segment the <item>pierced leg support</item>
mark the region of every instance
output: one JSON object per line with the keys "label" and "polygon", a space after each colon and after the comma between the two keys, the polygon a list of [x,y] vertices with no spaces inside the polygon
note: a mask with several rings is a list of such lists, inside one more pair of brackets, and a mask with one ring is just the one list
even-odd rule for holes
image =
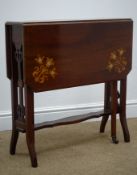
{"label": "pierced leg support", "polygon": [[127,78],[123,79],[120,81],[120,120],[123,131],[124,139],[125,142],[130,142],[130,137],[128,128],[127,124],[126,115],[126,79]]}
{"label": "pierced leg support", "polygon": [[[110,108],[110,82],[106,82],[108,83],[105,83],[105,91],[104,94],[105,92],[104,105],[104,113],[108,111]],[[109,116],[110,115],[106,115],[102,117],[102,119],[100,127],[100,132],[103,133],[104,133],[106,124],[108,120]]]}
{"label": "pierced leg support", "polygon": [[17,111],[18,99],[17,84],[17,83],[14,76],[13,75],[11,82],[11,96],[12,112],[12,132],[10,146],[10,154],[13,155],[15,154],[16,150],[17,141],[18,141],[19,132],[16,127],[16,121],[18,117]]}
{"label": "pierced leg support", "polygon": [[[16,50],[13,46],[14,55],[13,53],[12,65],[11,70],[12,70],[11,85],[11,89],[12,111],[12,133],[10,147],[10,152],[11,154],[15,154],[16,146],[18,140],[19,132],[18,127],[17,129],[16,121],[24,121],[24,113],[20,113],[19,110],[19,106],[23,106],[23,86],[19,86],[19,82],[22,82],[22,51],[21,47],[17,49],[16,47]],[[19,88],[19,92],[18,94],[18,90]]]}
{"label": "pierced leg support", "polygon": [[35,149],[35,140],[34,125],[34,95],[30,88],[26,86],[25,87],[25,107],[26,123],[26,136],[27,144],[31,160],[32,167],[37,167],[37,161]]}
{"label": "pierced leg support", "polygon": [[111,104],[112,108],[111,106],[112,111],[111,120],[111,132],[112,142],[116,144],[120,141],[117,140],[116,133],[116,117],[118,104],[117,103],[117,81],[113,81],[111,84]]}

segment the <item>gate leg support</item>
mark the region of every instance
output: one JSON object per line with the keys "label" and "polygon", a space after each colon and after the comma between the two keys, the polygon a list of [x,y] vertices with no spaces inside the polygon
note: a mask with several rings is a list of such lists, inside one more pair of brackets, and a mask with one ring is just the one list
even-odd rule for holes
{"label": "gate leg support", "polygon": [[16,121],[18,117],[17,112],[18,100],[17,85],[14,79],[12,77],[11,82],[11,96],[12,112],[12,132],[10,146],[10,154],[13,155],[15,154],[16,150],[17,141],[18,141],[19,132],[16,127]]}
{"label": "gate leg support", "polygon": [[111,107],[112,105],[111,110],[112,110],[111,119],[111,132],[112,142],[116,144],[118,143],[118,141],[116,135],[116,117],[118,104],[117,103],[117,81],[113,81],[111,84]]}
{"label": "gate leg support", "polygon": [[[104,112],[107,112],[108,109],[110,109],[110,82],[106,82],[108,83],[105,83],[105,90],[104,95],[105,93],[104,98]],[[100,127],[100,132],[103,133],[104,133],[106,124],[108,120],[109,116],[110,115],[106,115],[102,117],[102,119]]]}
{"label": "gate leg support", "polygon": [[128,128],[127,124],[126,115],[126,77],[124,80],[123,78],[120,82],[120,120],[123,131],[124,137],[124,141],[126,142],[130,142],[130,137]]}

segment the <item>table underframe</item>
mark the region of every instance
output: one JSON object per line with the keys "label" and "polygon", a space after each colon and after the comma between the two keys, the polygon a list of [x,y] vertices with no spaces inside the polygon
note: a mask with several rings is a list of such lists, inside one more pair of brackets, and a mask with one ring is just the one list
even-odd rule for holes
{"label": "table underframe", "polygon": [[[82,114],[74,116],[67,117],[62,119],[35,124],[34,121],[34,93],[28,86],[24,84],[19,85],[13,74],[12,80],[11,78],[12,110],[12,132],[10,148],[10,152],[13,156],[14,155],[16,151],[16,146],[18,139],[19,133],[22,132],[26,134],[26,139],[30,157],[31,161],[32,167],[36,167],[38,166],[37,162],[37,158],[35,148],[35,130],[38,130],[44,128],[55,127],[55,126],[71,124],[78,123],[89,119],[94,118],[102,117],[102,119],[100,127],[100,131],[101,133],[105,131],[105,127],[108,120],[109,116],[111,116],[111,132],[112,142],[116,144],[118,143],[116,132],[116,117],[117,113],[119,115],[122,128],[123,129],[124,139],[125,143],[130,141],[130,137],[127,124],[126,115],[126,77],[123,79],[115,81],[105,82],[104,85],[105,85],[104,92],[104,109],[100,111],[96,112],[91,112],[86,114]],[[120,82],[120,90],[118,90],[118,81]]]}

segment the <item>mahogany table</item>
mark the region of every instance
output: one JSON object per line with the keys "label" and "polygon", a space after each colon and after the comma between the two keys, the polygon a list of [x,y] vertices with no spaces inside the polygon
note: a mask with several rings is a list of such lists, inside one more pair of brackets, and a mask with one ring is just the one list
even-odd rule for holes
{"label": "mahogany table", "polygon": [[[27,143],[32,165],[33,167],[37,167],[37,161],[35,149],[35,130],[50,127],[81,122],[88,119],[102,116],[102,120],[100,128],[100,132],[104,132],[108,118],[111,116],[111,134],[113,143],[118,143],[116,135],[116,114],[119,114],[124,136],[125,142],[129,142],[130,138],[126,118],[126,82],[127,76],[131,69],[132,57],[132,33],[133,23],[131,19],[114,19],[110,20],[93,20],[77,21],[43,22],[6,22],[6,36],[7,70],[7,76],[11,82],[12,116],[12,133],[10,149],[10,154],[15,154],[16,146],[19,134],[19,132],[25,132]],[[98,83],[105,83],[104,102],[104,110],[97,112],[68,117],[67,118],[35,124],[34,121],[34,93],[45,91],[94,84]],[[120,90],[118,90],[117,82],[120,82]]]}

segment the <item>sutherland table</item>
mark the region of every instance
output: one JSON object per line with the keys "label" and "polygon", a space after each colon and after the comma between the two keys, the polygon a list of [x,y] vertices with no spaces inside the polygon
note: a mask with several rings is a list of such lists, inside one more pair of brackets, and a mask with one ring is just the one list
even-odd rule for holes
{"label": "sutherland table", "polygon": [[[100,128],[100,132],[104,132],[109,115],[111,116],[111,134],[113,143],[118,143],[116,136],[116,114],[119,114],[124,136],[125,142],[129,142],[130,138],[126,118],[126,78],[131,69],[132,55],[132,31],[133,23],[131,19],[115,19],[111,20],[98,20],[76,21],[48,22],[30,22],[25,23],[15,22],[6,22],[6,41],[7,63],[7,76],[11,81],[12,117],[12,133],[10,149],[10,154],[15,154],[15,151],[18,138],[19,132],[25,132],[27,143],[32,165],[33,167],[37,167],[37,161],[35,149],[35,140],[34,131],[39,129],[61,125],[80,122],[88,119],[102,116],[102,120]],[[96,84],[99,83],[105,83],[104,100],[104,110],[97,112],[68,117],[67,118],[35,124],[34,121],[34,93],[57,89],[67,88],[85,85]],[[120,90],[118,90],[117,83],[120,82]]]}

